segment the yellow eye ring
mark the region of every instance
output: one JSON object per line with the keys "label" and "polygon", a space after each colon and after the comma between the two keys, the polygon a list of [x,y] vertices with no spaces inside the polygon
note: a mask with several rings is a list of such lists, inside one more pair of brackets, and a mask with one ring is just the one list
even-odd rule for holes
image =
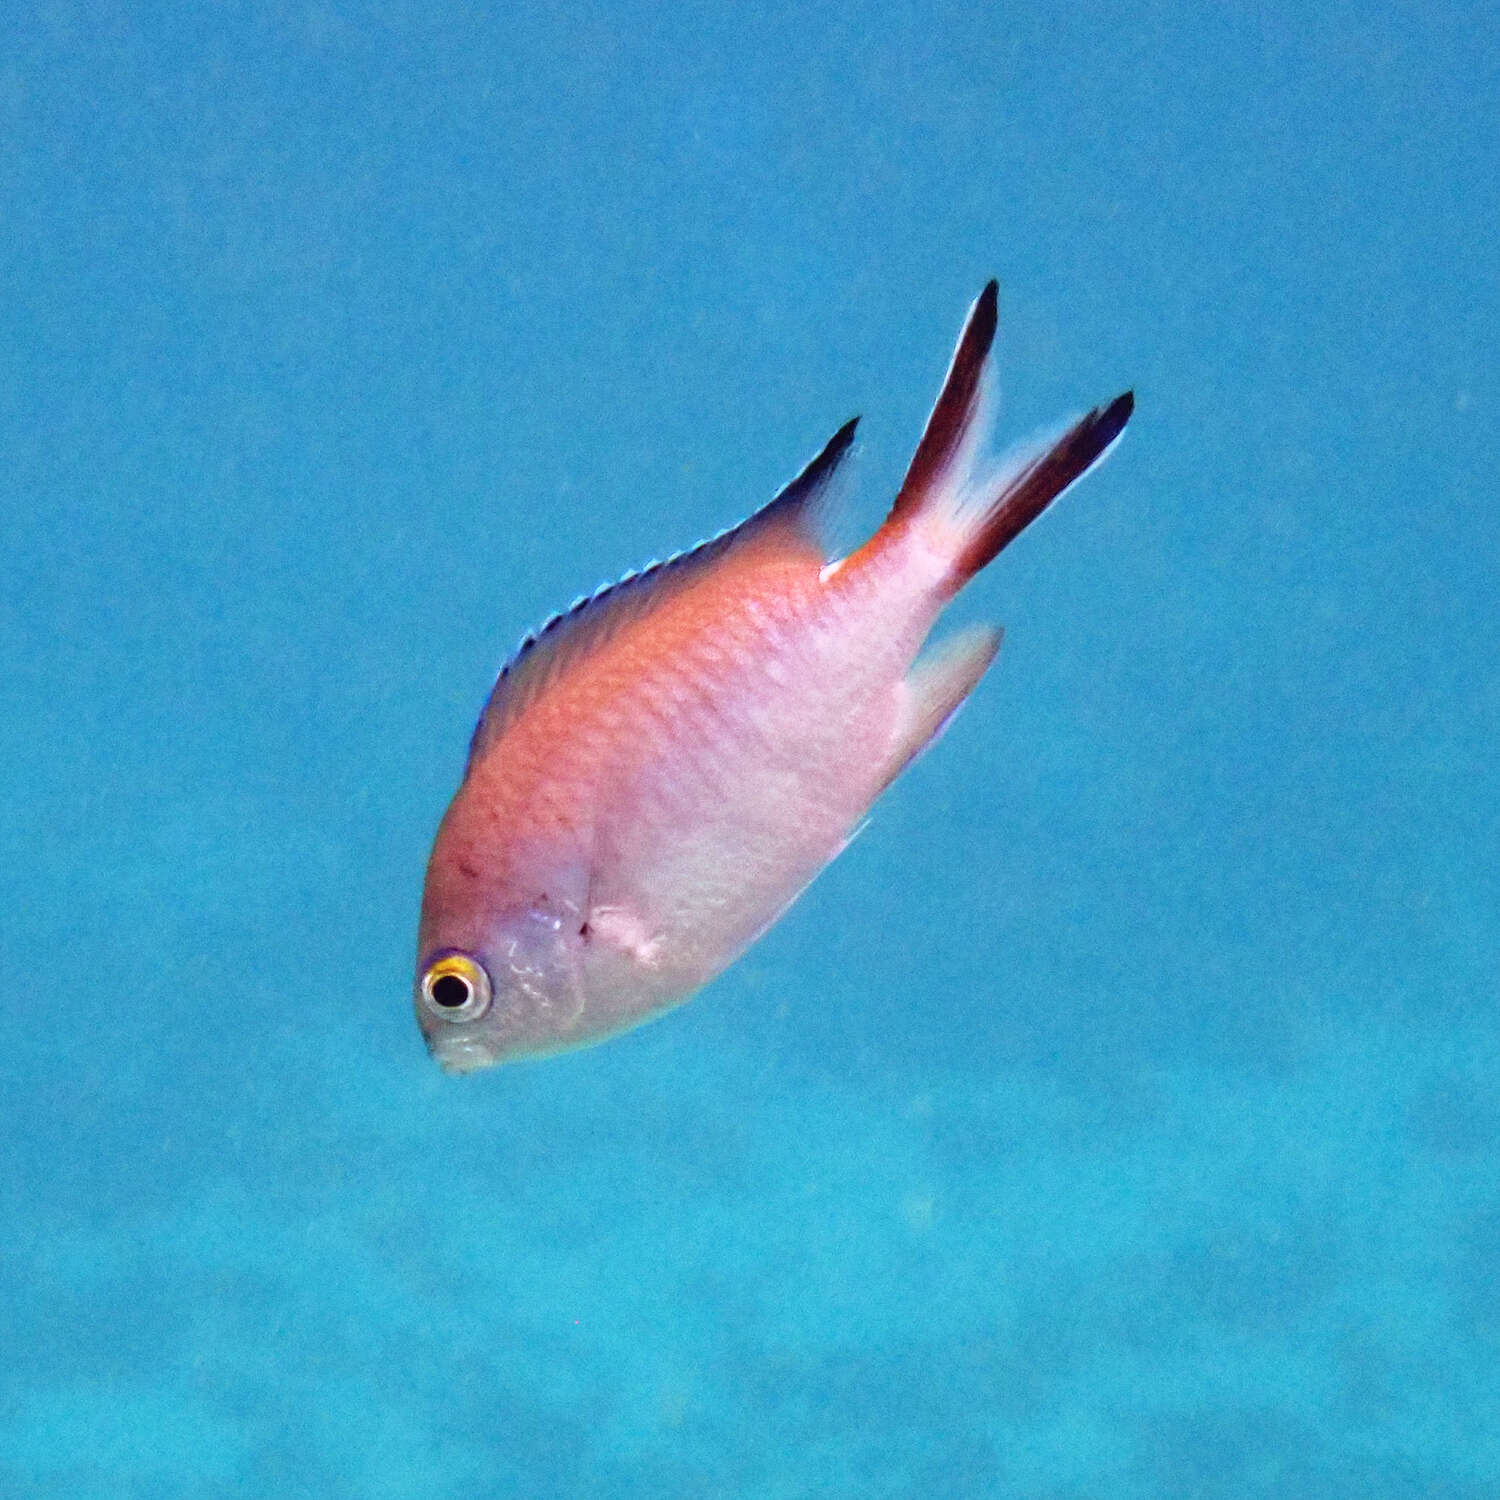
{"label": "yellow eye ring", "polygon": [[492,986],[486,970],[469,954],[450,950],[435,957],[423,972],[419,991],[423,1005],[430,1014],[452,1022],[471,1021],[481,1016],[489,1009],[492,999]]}

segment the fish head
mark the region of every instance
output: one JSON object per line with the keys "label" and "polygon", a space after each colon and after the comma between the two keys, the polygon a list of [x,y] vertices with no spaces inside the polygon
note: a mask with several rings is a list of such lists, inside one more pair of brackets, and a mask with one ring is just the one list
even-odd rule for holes
{"label": "fish head", "polygon": [[585,1008],[576,921],[544,901],[505,910],[445,933],[446,923],[424,923],[414,993],[417,1020],[432,1057],[449,1073],[470,1073],[514,1058],[542,1055],[568,1048]]}

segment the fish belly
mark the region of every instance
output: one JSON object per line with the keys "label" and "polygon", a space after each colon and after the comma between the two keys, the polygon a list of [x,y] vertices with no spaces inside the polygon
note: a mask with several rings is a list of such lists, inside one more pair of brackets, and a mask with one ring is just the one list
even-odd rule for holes
{"label": "fish belly", "polygon": [[598,811],[589,905],[604,932],[612,931],[642,965],[641,982],[672,1004],[722,970],[770,924],[846,843],[888,777],[899,712],[903,664],[893,652],[885,662],[828,650],[810,653],[803,650],[760,659],[755,668],[677,696],[677,709],[661,741],[626,765]]}

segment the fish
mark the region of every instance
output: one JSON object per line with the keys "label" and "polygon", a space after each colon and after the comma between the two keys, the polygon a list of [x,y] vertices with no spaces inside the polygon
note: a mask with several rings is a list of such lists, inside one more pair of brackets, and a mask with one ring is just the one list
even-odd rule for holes
{"label": "fish", "polygon": [[1130,391],[998,462],[988,454],[993,412],[989,358],[997,327],[997,284],[991,280],[972,305],[933,409],[885,522],[848,556],[829,561],[822,540],[834,477],[852,446],[858,417],[844,424],[794,480],[739,526],[592,594],[529,636],[499,674],[472,736],[465,772],[431,846],[420,911],[414,1006],[429,1052],[446,1071],[459,1074],[599,1043],[687,1001],[767,931],[850,841],[883,791],[940,735],[995,659],[1002,633],[988,623],[967,627],[932,648],[927,637],[957,591],[1115,445],[1134,409]]}

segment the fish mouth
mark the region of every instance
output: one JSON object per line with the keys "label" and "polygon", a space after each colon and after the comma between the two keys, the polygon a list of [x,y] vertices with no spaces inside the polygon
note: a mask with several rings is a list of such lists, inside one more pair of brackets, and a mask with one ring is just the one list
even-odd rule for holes
{"label": "fish mouth", "polygon": [[479,1071],[494,1065],[497,1059],[492,1049],[478,1038],[459,1038],[447,1037],[433,1043],[430,1049],[434,1058],[446,1074],[461,1075]]}

